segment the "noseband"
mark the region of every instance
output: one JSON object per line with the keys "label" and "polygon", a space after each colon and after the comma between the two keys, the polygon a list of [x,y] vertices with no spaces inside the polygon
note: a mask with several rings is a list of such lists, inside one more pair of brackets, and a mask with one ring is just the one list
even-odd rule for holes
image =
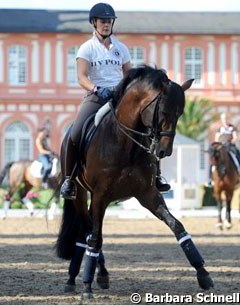
{"label": "noseband", "polygon": [[[144,132],[140,132],[125,125],[118,121],[115,115],[115,112],[111,104],[111,109],[113,113],[119,128],[122,133],[123,133],[130,139],[140,147],[147,152],[154,155],[157,159],[161,159],[156,155],[156,146],[159,142],[162,136],[163,137],[171,137],[171,138],[175,136],[175,131],[162,131],[158,132],[157,129],[157,125],[160,105],[162,100],[165,100],[165,96],[161,93],[159,93],[148,105],[143,111],[155,104],[152,119],[152,123],[149,129],[149,132],[145,133]],[[148,147],[142,144],[129,134],[129,132],[135,134],[144,138],[149,138],[151,142],[150,146]]]}

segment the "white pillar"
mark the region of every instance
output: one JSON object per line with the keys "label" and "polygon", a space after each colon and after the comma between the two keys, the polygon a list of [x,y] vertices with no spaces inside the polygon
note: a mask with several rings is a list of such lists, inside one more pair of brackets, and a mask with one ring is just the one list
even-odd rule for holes
{"label": "white pillar", "polygon": [[162,50],[161,55],[161,64],[160,68],[162,68],[166,70],[167,72],[168,70],[169,64],[168,60],[169,62],[169,58],[168,54],[169,50],[168,45],[165,41],[163,44],[162,42],[161,52]]}
{"label": "white pillar", "polygon": [[239,76],[239,72],[238,51],[238,43],[234,42],[233,42],[231,46],[231,62],[232,80],[232,84],[236,85],[238,84]]}
{"label": "white pillar", "polygon": [[63,81],[63,43],[62,41],[58,41],[56,45],[56,52],[55,56],[56,60],[56,82],[58,83],[62,83]]}
{"label": "white pillar", "polygon": [[0,41],[0,82],[3,82],[4,80],[4,56],[3,47],[3,43],[4,42]]}
{"label": "white pillar", "polygon": [[39,82],[39,42],[37,40],[33,40],[35,41],[32,41],[32,52],[31,57],[32,65],[31,63],[32,69],[31,74],[33,84]]}
{"label": "white pillar", "polygon": [[227,84],[226,83],[226,47],[224,43],[221,43],[219,47],[219,67],[220,83],[223,85]]}
{"label": "white pillar", "polygon": [[208,71],[207,72],[207,76],[208,84],[210,85],[214,85],[215,81],[215,61],[214,63],[215,55],[215,51],[214,44],[211,42],[209,42],[208,45],[207,62]]}
{"label": "white pillar", "polygon": [[174,78],[176,82],[180,83],[181,82],[180,65],[180,44],[177,42],[175,42],[173,46],[173,57],[174,73]]}
{"label": "white pillar", "polygon": [[51,46],[50,42],[46,41],[44,45],[44,81],[45,83],[49,83],[51,80]]}
{"label": "white pillar", "polygon": [[154,66],[156,63],[156,46],[155,42],[150,42],[150,49],[149,58],[149,62],[153,64]]}

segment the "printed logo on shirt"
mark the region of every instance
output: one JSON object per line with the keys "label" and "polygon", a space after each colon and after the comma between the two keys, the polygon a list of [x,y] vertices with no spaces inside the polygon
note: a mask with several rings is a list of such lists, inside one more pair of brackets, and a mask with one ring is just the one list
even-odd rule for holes
{"label": "printed logo on shirt", "polygon": [[120,53],[117,49],[114,51],[114,55],[117,57],[121,56],[120,55]]}
{"label": "printed logo on shirt", "polygon": [[119,60],[105,59],[107,60],[101,60],[95,61],[90,63],[92,67],[107,65],[116,65],[121,66],[121,64]]}

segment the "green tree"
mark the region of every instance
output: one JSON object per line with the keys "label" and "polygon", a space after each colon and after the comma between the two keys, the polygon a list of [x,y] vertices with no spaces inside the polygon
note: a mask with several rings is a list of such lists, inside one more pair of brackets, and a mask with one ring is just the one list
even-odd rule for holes
{"label": "green tree", "polygon": [[196,98],[192,100],[186,97],[186,102],[184,112],[180,118],[177,125],[177,132],[188,137],[193,139],[197,141],[200,141],[204,139],[211,123],[212,123],[218,119],[218,115],[212,112],[213,107],[212,103],[209,99],[203,98]]}

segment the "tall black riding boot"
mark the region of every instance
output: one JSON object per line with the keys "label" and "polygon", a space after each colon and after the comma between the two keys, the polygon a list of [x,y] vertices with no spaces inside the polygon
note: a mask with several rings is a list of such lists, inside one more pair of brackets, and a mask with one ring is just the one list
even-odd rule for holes
{"label": "tall black riding boot", "polygon": [[77,189],[76,184],[75,178],[77,170],[77,163],[76,165],[77,160],[78,144],[72,141],[70,136],[69,136],[66,144],[65,163],[65,180],[62,185],[61,188],[60,192],[60,196],[65,199],[75,200],[76,198]]}
{"label": "tall black riding boot", "polygon": [[167,183],[166,184],[166,179],[164,182],[162,179],[160,168],[160,163],[161,162],[157,161],[157,170],[156,181],[156,185],[157,189],[161,192],[166,192],[170,190],[171,186]]}

